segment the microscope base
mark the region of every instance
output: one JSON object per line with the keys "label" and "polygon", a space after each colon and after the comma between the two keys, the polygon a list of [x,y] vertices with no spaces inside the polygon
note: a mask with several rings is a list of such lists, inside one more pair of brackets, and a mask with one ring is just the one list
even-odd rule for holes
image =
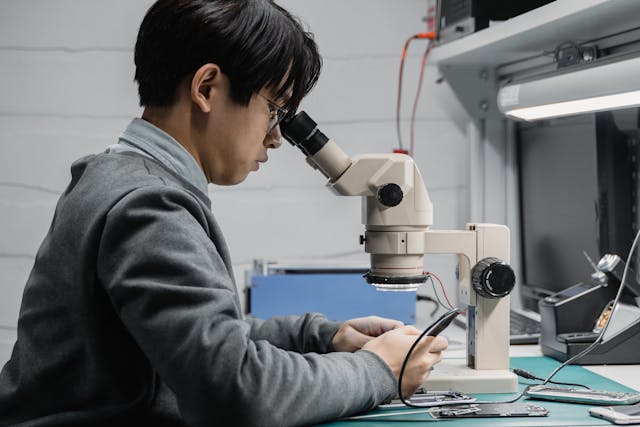
{"label": "microscope base", "polygon": [[510,393],[518,391],[518,380],[516,375],[510,371],[506,370],[476,370],[467,367],[465,359],[445,359],[441,363],[437,364],[426,380],[423,385],[426,390],[451,390],[468,393]]}

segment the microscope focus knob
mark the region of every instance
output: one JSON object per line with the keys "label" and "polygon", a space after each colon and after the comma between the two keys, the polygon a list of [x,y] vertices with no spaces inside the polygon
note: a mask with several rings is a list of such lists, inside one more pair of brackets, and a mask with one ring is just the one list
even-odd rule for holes
{"label": "microscope focus knob", "polygon": [[392,207],[396,206],[402,202],[403,196],[403,192],[400,186],[394,183],[389,183],[383,185],[378,188],[377,197],[378,201],[383,205],[388,207]]}
{"label": "microscope focus knob", "polygon": [[487,298],[501,298],[509,294],[512,290],[515,284],[515,275],[511,267],[499,259],[494,257],[487,257],[478,262],[472,269],[471,279],[472,285],[476,292],[480,295]]}

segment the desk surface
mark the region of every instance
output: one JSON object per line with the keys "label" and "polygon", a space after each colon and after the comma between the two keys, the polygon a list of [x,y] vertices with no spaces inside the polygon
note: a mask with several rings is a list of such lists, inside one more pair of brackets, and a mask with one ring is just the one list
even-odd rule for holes
{"label": "desk surface", "polygon": [[[617,382],[632,389],[640,391],[640,365],[587,365],[583,366],[590,371]],[[445,332],[450,341],[450,348],[445,354],[445,358],[465,358],[466,352],[466,347],[462,344],[466,339],[466,331],[456,325],[452,325]],[[510,346],[510,357],[530,357],[543,356],[539,345],[514,345]]]}
{"label": "desk surface", "polygon": [[[640,365],[585,365],[584,368],[623,385],[631,389],[640,391]],[[510,357],[543,356],[539,345],[527,345],[523,346],[510,346]]]}
{"label": "desk surface", "polygon": [[[570,425],[575,427],[582,426],[612,425],[608,421],[588,416],[589,405],[575,405],[554,402],[532,401],[550,410],[550,417],[511,418],[463,419],[446,421],[446,427],[469,426],[553,426]],[[569,381],[584,382],[594,388],[625,391],[631,390],[640,390],[640,365],[579,366],[571,365],[559,372],[556,379]],[[513,367],[520,367],[545,377],[559,362],[543,356],[539,345],[514,345],[509,348]],[[372,426],[400,426],[405,427],[424,426],[429,418],[427,414],[416,414],[397,417],[385,419],[368,419],[360,421],[340,421],[322,425],[325,427],[346,427],[363,425]],[[445,358],[465,358],[466,348],[462,343],[466,340],[464,329],[452,325],[445,333],[450,342],[450,348],[445,354]],[[482,400],[505,400],[515,395],[497,394],[477,395]],[[527,379],[520,384],[523,388]],[[575,416],[577,410],[582,415]],[[412,411],[411,407],[404,411]],[[569,417],[573,410],[573,418]]]}
{"label": "desk surface", "polygon": [[[557,402],[522,399],[521,403],[529,403],[542,406],[549,410],[549,417],[517,417],[481,418],[446,420],[446,427],[483,426],[499,427],[532,426],[602,426],[611,425],[608,421],[589,416],[588,409],[594,405],[572,404]],[[403,427],[424,426],[425,422],[434,421],[427,413],[411,413],[417,410],[412,408],[393,411],[395,415],[391,417],[373,418],[357,420],[347,420],[324,424],[325,427],[345,427],[358,425],[377,426],[393,426],[402,425]],[[559,372],[555,379],[559,381],[569,381],[588,385],[596,389],[616,391],[631,391],[626,386],[596,373],[591,369],[576,365],[569,365]],[[544,377],[557,367],[560,363],[550,358],[533,356],[535,357],[511,357],[511,367],[519,367]],[[514,398],[515,394],[479,394],[475,396],[484,401],[500,401]],[[532,348],[515,347],[513,353],[530,352],[535,351],[535,346],[528,346]],[[520,380],[520,387],[521,391],[527,384],[536,383],[528,380]],[[628,366],[637,377],[640,370],[637,366]],[[374,411],[368,415],[387,413],[392,411]]]}

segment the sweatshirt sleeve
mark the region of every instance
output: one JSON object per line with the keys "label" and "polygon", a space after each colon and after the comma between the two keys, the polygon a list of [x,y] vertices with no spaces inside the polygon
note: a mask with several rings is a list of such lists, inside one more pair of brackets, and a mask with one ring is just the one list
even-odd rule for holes
{"label": "sweatshirt sleeve", "polygon": [[263,339],[280,348],[301,353],[315,352],[320,354],[335,351],[332,344],[332,340],[340,326],[340,322],[329,321],[322,315],[318,313],[308,313],[303,316],[280,316],[265,320],[249,317],[247,321],[251,327],[250,338],[255,341]]}
{"label": "sweatshirt sleeve", "polygon": [[[243,319],[236,301],[236,288],[209,233],[206,208],[193,196],[182,190],[160,185],[136,189],[125,196],[111,209],[106,218],[98,255],[98,276],[121,320],[157,372],[174,392],[186,423],[195,426],[204,426],[222,420],[224,425],[249,426],[286,426],[318,423],[370,409],[395,395],[396,381],[387,365],[376,355],[363,349],[354,353],[304,354],[282,348],[262,338],[270,338],[274,341],[279,320],[251,325]],[[293,336],[295,330],[310,330],[313,336],[321,337],[329,334],[327,323],[315,315],[292,321],[300,325],[288,328],[287,334]],[[302,339],[302,348],[315,346],[313,340]]]}

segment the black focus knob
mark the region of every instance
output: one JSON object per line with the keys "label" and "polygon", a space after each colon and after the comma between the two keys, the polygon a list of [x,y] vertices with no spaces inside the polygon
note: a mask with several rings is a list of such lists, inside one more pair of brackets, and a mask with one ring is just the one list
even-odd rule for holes
{"label": "black focus knob", "polygon": [[512,290],[515,284],[515,275],[511,267],[499,259],[494,257],[487,257],[480,261],[473,267],[471,277],[472,286],[479,295],[489,298],[501,298],[509,294]]}
{"label": "black focus knob", "polygon": [[380,186],[377,193],[377,198],[379,202],[385,206],[392,207],[396,206],[402,202],[403,196],[403,192],[400,186],[394,183],[390,183]]}

